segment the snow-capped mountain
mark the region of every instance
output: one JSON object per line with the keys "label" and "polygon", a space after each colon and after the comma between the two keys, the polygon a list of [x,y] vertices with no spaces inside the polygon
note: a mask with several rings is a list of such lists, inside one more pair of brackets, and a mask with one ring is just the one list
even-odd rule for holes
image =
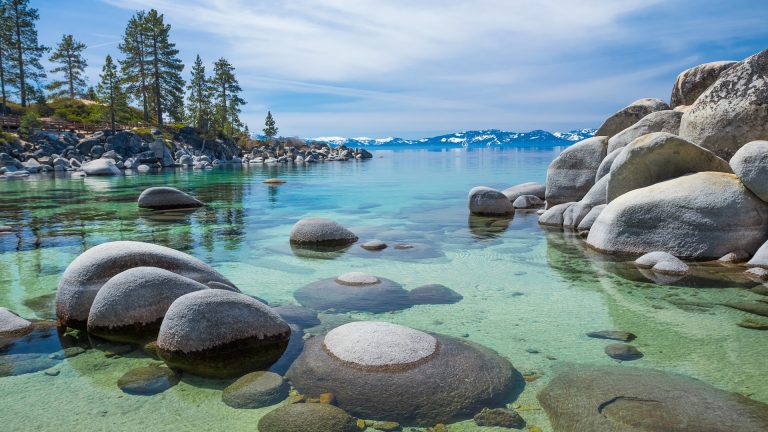
{"label": "snow-capped mountain", "polygon": [[374,139],[366,137],[350,138],[331,136],[311,138],[307,141],[315,141],[324,142],[334,145],[345,145],[351,147],[373,146],[382,147],[396,147],[403,146],[448,148],[471,147],[540,147],[544,146],[551,147],[569,145],[594,135],[596,129],[583,129],[564,132],[549,132],[541,130],[536,130],[528,132],[517,132],[492,129],[493,130],[468,131],[426,138],[411,140],[392,137]]}

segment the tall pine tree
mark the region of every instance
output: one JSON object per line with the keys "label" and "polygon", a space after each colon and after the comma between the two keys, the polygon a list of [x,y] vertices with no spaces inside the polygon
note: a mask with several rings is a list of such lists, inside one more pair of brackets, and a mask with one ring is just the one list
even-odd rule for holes
{"label": "tall pine tree", "polygon": [[121,115],[128,111],[127,98],[122,85],[117,66],[114,63],[111,56],[107,54],[100,78],[100,82],[98,86],[98,92],[99,98],[106,108],[106,115],[111,126],[112,131],[114,131],[116,122],[120,119]]}
{"label": "tall pine tree", "polygon": [[238,132],[241,125],[239,114],[241,111],[240,107],[246,103],[240,96],[242,90],[234,74],[234,68],[225,58],[220,58],[214,65],[214,74],[211,80],[211,83],[215,97],[215,105],[214,109],[216,126],[220,133],[226,136],[233,136]]}
{"label": "tall pine tree", "polygon": [[74,98],[78,95],[83,94],[86,83],[84,75],[87,63],[83,55],[86,45],[74,39],[73,35],[63,35],[62,39],[49,59],[52,63],[56,63],[59,65],[50,70],[51,73],[61,73],[65,76],[63,80],[55,80],[49,84],[49,89],[54,97],[65,97]]}
{"label": "tall pine tree", "polygon": [[200,132],[204,134],[209,133],[211,126],[211,116],[212,112],[211,105],[211,87],[205,72],[205,67],[199,55],[197,55],[195,62],[191,70],[191,78],[188,87],[189,93],[187,107],[188,112],[187,121]]}
{"label": "tall pine tree", "polygon": [[45,73],[40,61],[41,56],[50,49],[39,44],[35,22],[40,18],[37,9],[29,7],[29,0],[6,0],[11,28],[11,41],[12,47],[10,61],[14,64],[17,74],[16,79],[11,84],[18,88],[21,105],[26,107],[29,93],[35,91],[34,84],[45,78]]}
{"label": "tall pine tree", "polygon": [[276,136],[278,132],[278,127],[277,129],[273,116],[269,110],[265,120],[265,126],[263,130],[264,135],[270,139]]}
{"label": "tall pine tree", "polygon": [[13,47],[12,39],[13,31],[13,23],[10,15],[8,2],[4,0],[0,2],[0,96],[2,99],[2,115],[7,114],[8,88],[13,83],[17,82],[16,77],[16,72],[10,58]]}
{"label": "tall pine tree", "polygon": [[149,73],[150,69],[147,60],[147,45],[145,39],[146,11],[139,11],[131,17],[126,27],[122,42],[119,46],[120,51],[124,54],[124,59],[120,61],[123,78],[126,88],[126,92],[141,105],[145,123],[150,121],[150,105]]}
{"label": "tall pine tree", "polygon": [[179,52],[169,38],[171,26],[164,23],[164,16],[153,9],[146,14],[145,21],[145,40],[148,63],[150,67],[150,73],[149,77],[154,101],[154,107],[157,125],[162,126],[164,119],[166,112],[172,121],[179,122],[183,120],[184,81],[181,75],[184,65],[177,56]]}

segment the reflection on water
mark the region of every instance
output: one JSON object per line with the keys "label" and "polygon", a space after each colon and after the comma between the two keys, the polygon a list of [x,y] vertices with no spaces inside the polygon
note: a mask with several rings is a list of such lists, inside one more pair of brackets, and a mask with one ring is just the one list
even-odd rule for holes
{"label": "reflection on water", "polygon": [[[527,384],[515,404],[529,425],[552,430],[535,397],[556,371],[574,363],[612,365],[617,363],[603,353],[608,342],[586,337],[587,331],[622,330],[638,335],[633,343],[645,356],[632,365],[674,371],[762,401],[768,401],[768,376],[763,355],[768,347],[768,332],[738,326],[746,320],[768,320],[746,310],[766,297],[748,288],[759,285],[743,277],[741,268],[704,263],[691,266],[692,274],[678,280],[662,280],[644,273],[622,259],[608,258],[587,249],[576,234],[539,228],[536,213],[519,212],[512,218],[475,217],[466,212],[466,191],[479,184],[500,188],[528,181],[544,181],[547,165],[559,150],[379,151],[372,160],[295,166],[219,167],[211,171],[171,170],[112,178],[75,178],[59,173],[0,184],[0,225],[12,225],[14,232],[0,235],[0,304],[28,318],[51,320],[57,280],[71,260],[89,247],[110,240],[135,240],[161,244],[189,253],[214,266],[247,293],[277,304],[295,304],[294,292],[307,284],[352,271],[362,271],[395,281],[407,290],[430,284],[443,284],[464,298],[453,304],[415,305],[401,311],[382,313],[358,312],[320,314],[321,325],[303,330],[314,335],[351,320],[382,320],[469,340],[491,348],[508,359],[526,378]],[[59,335],[40,328],[28,341],[3,347],[0,386],[0,415],[10,430],[69,430],[75,423],[80,430],[100,430],[108,426],[123,430],[250,430],[269,409],[233,410],[221,402],[221,383],[187,377],[163,393],[148,397],[124,395],[115,383],[126,371],[158,363],[140,350],[100,344],[76,334]],[[343,250],[319,251],[293,248],[288,241],[291,225],[305,216],[328,217],[353,230],[361,241]],[[136,199],[144,188],[161,185],[177,186],[209,204],[193,212],[150,212],[138,209]],[[375,238],[389,245],[382,251],[367,251],[359,245]],[[287,180],[277,188],[261,183],[272,176]],[[455,425],[452,430],[477,430],[472,420]],[[86,349],[71,357],[65,357],[62,348]],[[290,358],[273,367],[284,373]]]}

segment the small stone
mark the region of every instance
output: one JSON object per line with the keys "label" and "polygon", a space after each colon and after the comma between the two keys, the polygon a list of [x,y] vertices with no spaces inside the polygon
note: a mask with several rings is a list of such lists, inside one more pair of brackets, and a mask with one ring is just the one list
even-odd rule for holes
{"label": "small stone", "polygon": [[467,333],[464,333],[460,336],[464,338],[468,338],[471,336]]}
{"label": "small stone", "polygon": [[51,368],[44,370],[45,375],[50,376],[58,376],[60,373],[60,371],[56,369],[52,368]]}
{"label": "small stone", "polygon": [[403,429],[400,424],[396,422],[390,421],[378,421],[373,423],[372,427],[377,430],[386,432],[393,431],[399,431]]}
{"label": "small stone", "polygon": [[379,240],[371,240],[367,242],[366,242],[361,245],[362,248],[371,251],[378,251],[388,248],[387,244]]}
{"label": "small stone", "polygon": [[528,348],[527,347],[526,352],[532,354],[537,354],[541,352],[538,349],[534,348]]}
{"label": "small stone", "polygon": [[271,178],[264,180],[263,183],[273,185],[285,184],[286,182],[285,180],[277,178]]}
{"label": "small stone", "polygon": [[359,430],[356,420],[344,411],[332,405],[318,404],[289,404],[280,407],[264,415],[259,421],[257,427],[260,432],[350,432]]}
{"label": "small stone", "polygon": [[248,408],[260,408],[276,404],[285,399],[288,395],[288,385],[281,376],[272,372],[257,371],[245,375],[237,380],[229,386],[225,388],[222,394],[222,401],[230,407],[241,409]]}
{"label": "small stone", "polygon": [[606,346],[604,352],[610,357],[617,360],[622,361],[630,361],[639,359],[643,357],[643,354],[635,347],[631,345],[625,344],[611,344]]}
{"label": "small stone", "polygon": [[728,264],[732,264],[745,262],[749,260],[750,256],[746,251],[742,250],[737,250],[729,253],[718,259],[719,262]]}
{"label": "small stone", "polygon": [[288,405],[289,404],[302,403],[306,402],[306,398],[304,395],[298,394],[293,394],[295,395],[290,395],[287,400]]}
{"label": "small stone", "polygon": [[320,403],[324,404],[335,405],[335,398],[333,394],[334,393],[325,392],[327,393],[321,393],[318,398],[319,402]]}
{"label": "small stone", "polygon": [[366,421],[361,419],[358,419],[356,422],[357,427],[362,431],[363,431],[367,428]]}
{"label": "small stone", "polygon": [[72,358],[84,353],[86,351],[83,347],[73,346],[75,347],[70,347],[66,348],[63,350],[63,354],[64,358]]}
{"label": "small stone", "polygon": [[413,249],[414,247],[413,245],[401,243],[394,246],[396,247],[393,247],[397,250],[404,250]]}
{"label": "small stone", "polygon": [[600,331],[590,332],[586,333],[587,336],[593,338],[615,340],[625,342],[630,342],[635,339],[636,339],[636,335],[629,332],[612,330],[606,330]]}
{"label": "small stone", "polygon": [[768,330],[768,321],[760,321],[749,318],[745,318],[740,322],[736,325],[743,328],[757,330]]}
{"label": "small stone", "polygon": [[744,272],[745,276],[751,280],[757,282],[763,282],[768,281],[768,269],[763,268],[759,267],[754,267],[749,269]]}
{"label": "small stone", "polygon": [[474,421],[478,426],[495,427],[522,429],[525,425],[525,421],[516,411],[508,409],[499,408],[491,409],[485,408],[474,417]]}

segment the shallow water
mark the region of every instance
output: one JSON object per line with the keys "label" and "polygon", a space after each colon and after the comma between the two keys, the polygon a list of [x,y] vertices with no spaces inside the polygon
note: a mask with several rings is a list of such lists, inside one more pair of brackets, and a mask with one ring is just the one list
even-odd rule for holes
{"label": "shallow water", "polygon": [[[585,332],[618,329],[637,334],[635,344],[646,356],[624,364],[678,372],[768,403],[768,333],[736,326],[743,318],[760,318],[719,304],[760,299],[740,275],[741,268],[698,266],[700,276],[671,285],[655,284],[627,264],[606,261],[585,249],[576,235],[539,228],[535,213],[518,212],[511,221],[469,217],[466,207],[466,191],[479,184],[501,188],[527,181],[544,181],[547,165],[561,150],[515,150],[377,151],[373,160],[329,163],[297,167],[218,168],[211,171],[174,170],[113,178],[72,179],[67,175],[33,176],[25,180],[0,182],[0,222],[18,229],[15,234],[0,234],[0,304],[28,318],[53,319],[53,298],[59,277],[71,260],[88,248],[111,239],[147,241],[179,249],[210,263],[247,293],[259,296],[274,305],[293,302],[292,292],[308,283],[350,271],[363,271],[397,281],[407,289],[430,283],[445,284],[465,297],[457,304],[416,306],[396,313],[321,315],[323,329],[348,320],[383,320],[470,340],[492,348],[511,361],[522,374],[540,378],[528,382],[519,399],[511,403],[530,424],[547,431],[552,429],[534,397],[557,370],[576,363],[617,364],[602,352],[609,341],[585,337]],[[271,409],[235,410],[220,402],[221,383],[185,377],[179,385],[155,396],[132,396],[119,391],[116,380],[130,368],[158,363],[136,352],[110,359],[97,349],[55,363],[56,377],[37,372],[0,378],[0,414],[5,430],[228,430],[254,430],[258,419]],[[287,241],[292,224],[306,216],[329,217],[354,230],[363,241],[373,239],[415,245],[414,249],[369,252],[356,245],[338,254],[294,253]],[[210,205],[193,213],[172,212],[154,213],[137,209],[136,198],[145,187],[166,184],[191,192]],[[47,354],[60,349],[54,336],[31,343],[25,351]],[[483,430],[468,421],[452,425],[450,430]],[[288,180],[283,186],[266,186],[262,180],[278,176]]]}

